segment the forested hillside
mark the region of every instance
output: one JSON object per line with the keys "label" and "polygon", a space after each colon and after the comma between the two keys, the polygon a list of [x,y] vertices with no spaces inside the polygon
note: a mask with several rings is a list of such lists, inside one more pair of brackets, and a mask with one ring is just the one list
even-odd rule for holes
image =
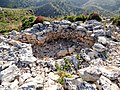
{"label": "forested hillside", "polygon": [[0,0],[0,5],[1,7],[14,8],[25,8],[32,9],[36,15],[41,15],[53,17],[53,16],[66,15],[77,15],[82,13],[91,12],[95,11],[107,16],[109,15],[112,16],[119,15],[120,7],[119,9],[120,5],[120,0]]}

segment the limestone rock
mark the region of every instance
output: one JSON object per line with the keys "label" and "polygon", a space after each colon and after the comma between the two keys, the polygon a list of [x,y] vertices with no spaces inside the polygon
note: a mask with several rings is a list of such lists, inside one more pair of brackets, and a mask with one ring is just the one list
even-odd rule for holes
{"label": "limestone rock", "polygon": [[100,78],[101,74],[101,73],[98,67],[97,66],[95,67],[89,67],[81,69],[78,71],[80,75],[81,78],[86,81],[91,81],[95,82],[96,81]]}
{"label": "limestone rock", "polygon": [[110,79],[110,80],[114,80],[118,78],[120,75],[120,69],[118,67],[112,66],[103,66],[105,67],[102,66],[98,69],[101,71],[102,75]]}
{"label": "limestone rock", "polygon": [[114,38],[115,39],[119,41],[120,41],[120,34],[117,32],[115,32],[112,34]]}
{"label": "limestone rock", "polygon": [[2,71],[1,71],[0,75],[1,77],[1,81],[4,82],[9,82],[15,79],[15,77],[20,75],[20,72],[18,68],[16,68],[18,67],[14,65],[10,65],[8,68]]}
{"label": "limestone rock", "polygon": [[80,75],[84,80],[89,81],[93,81],[93,82],[99,79],[101,75],[102,75],[110,79],[111,80],[115,80],[119,77],[120,73],[120,72],[119,68],[112,66],[92,66],[94,67],[90,67],[84,68],[79,70]]}
{"label": "limestone rock", "polygon": [[104,30],[100,29],[101,30],[95,30],[92,32],[96,35],[95,36],[99,37],[100,36],[105,36],[106,34]]}
{"label": "limestone rock", "polygon": [[50,22],[46,21],[44,21],[43,24],[46,25],[50,25]]}
{"label": "limestone rock", "polygon": [[76,90],[97,90],[97,88],[95,84],[90,84],[86,82],[83,82],[78,85]]}
{"label": "limestone rock", "polygon": [[32,75],[29,73],[25,73],[19,77],[19,81],[21,84],[25,82],[25,80],[29,79],[29,77],[30,79]]}
{"label": "limestone rock", "polygon": [[107,78],[103,76],[102,75],[98,81],[97,80],[99,90],[120,90],[120,89],[117,85],[113,83]]}
{"label": "limestone rock", "polygon": [[107,48],[101,44],[97,43],[95,43],[92,48],[97,51],[100,52],[102,52],[106,50]]}
{"label": "limestone rock", "polygon": [[70,54],[71,54],[75,51],[75,47],[72,47],[68,48],[69,55]]}
{"label": "limestone rock", "polygon": [[18,87],[19,81],[16,79],[15,81],[11,83],[10,88],[12,90],[18,90],[19,86]]}
{"label": "limestone rock", "polygon": [[71,63],[73,64],[75,69],[78,69],[79,61],[76,57],[76,55],[73,55],[71,59]]}
{"label": "limestone rock", "polygon": [[61,85],[57,84],[59,85],[51,85],[51,86],[44,89],[45,90],[64,90]]}
{"label": "limestone rock", "polygon": [[102,36],[98,37],[98,41],[99,43],[106,44],[107,42],[106,38],[104,37],[100,37]]}
{"label": "limestone rock", "polygon": [[60,23],[60,24],[65,25],[70,25],[72,23],[70,21],[66,20],[62,20]]}
{"label": "limestone rock", "polygon": [[69,78],[64,78],[64,89],[71,90],[76,90],[77,89],[77,85],[79,85],[82,81],[82,79]]}
{"label": "limestone rock", "polygon": [[58,57],[62,57],[67,55],[68,53],[68,51],[66,50],[60,50],[57,54]]}
{"label": "limestone rock", "polygon": [[[8,34],[0,36],[0,90],[63,90],[63,88],[69,90],[98,90],[96,89],[103,90],[120,90],[120,70],[119,66],[120,62],[120,57],[119,48],[120,44],[119,40],[120,34],[119,36],[119,31],[115,32],[116,27],[113,27],[111,24],[106,27],[106,30],[104,30],[104,26],[102,23],[95,20],[89,20],[84,23],[79,21],[75,22],[71,22],[67,20],[63,20],[61,21],[53,21],[52,23],[44,20],[43,24],[41,23],[34,24],[33,27],[27,29],[19,32],[13,31]],[[68,78],[64,77],[64,86],[61,85],[56,82],[60,76],[56,74],[57,63],[58,64],[58,68],[62,69],[66,72],[72,72],[73,78]],[[81,56],[78,61],[77,54]]]}

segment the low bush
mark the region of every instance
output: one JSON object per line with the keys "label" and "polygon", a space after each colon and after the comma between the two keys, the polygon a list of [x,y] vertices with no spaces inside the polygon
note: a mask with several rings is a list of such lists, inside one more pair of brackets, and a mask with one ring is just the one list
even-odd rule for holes
{"label": "low bush", "polygon": [[57,63],[55,63],[56,70],[58,71],[62,70],[63,71],[67,71],[71,70],[72,66],[72,64],[71,64],[69,59],[65,58],[64,57],[64,62],[65,64],[61,66]]}
{"label": "low bush", "polygon": [[63,18],[72,22],[79,21],[83,21],[84,23],[87,19],[87,16],[85,15],[81,15],[77,16],[66,16]]}
{"label": "low bush", "polygon": [[40,23],[44,23],[42,22],[46,19],[45,18],[44,16],[37,16],[36,21],[35,19],[34,24]]}
{"label": "low bush", "polygon": [[120,26],[120,16],[118,16],[111,19],[111,21],[112,21],[114,25],[119,26]]}
{"label": "low bush", "polygon": [[84,23],[87,19],[87,16],[85,15],[80,15],[78,16],[65,16],[64,19],[66,19],[72,22],[79,21],[83,21]]}
{"label": "low bush", "polygon": [[27,17],[23,18],[22,23],[22,28],[23,30],[27,28],[32,27],[33,23],[34,23],[35,17],[34,17],[30,16],[32,17]]}
{"label": "low bush", "polygon": [[88,17],[85,15],[80,15],[75,17],[75,21],[81,21],[85,22],[86,21]]}
{"label": "low bush", "polygon": [[71,74],[64,71],[60,71],[56,73],[60,76],[57,81],[57,82],[63,85],[64,84],[64,80],[65,76],[67,78],[73,78],[73,76]]}
{"label": "low bush", "polygon": [[63,18],[72,22],[76,21],[75,20],[75,17],[77,16],[66,16]]}

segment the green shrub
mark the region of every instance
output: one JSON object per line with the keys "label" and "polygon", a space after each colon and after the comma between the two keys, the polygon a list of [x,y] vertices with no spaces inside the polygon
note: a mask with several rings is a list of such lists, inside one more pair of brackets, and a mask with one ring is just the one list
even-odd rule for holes
{"label": "green shrub", "polygon": [[60,65],[57,64],[59,63],[55,63],[55,66],[57,70],[58,71],[62,69]]}
{"label": "green shrub", "polygon": [[64,57],[64,62],[65,64],[60,66],[56,61],[55,66],[57,71],[62,71],[60,70],[65,71],[70,71],[72,67],[72,64],[71,64],[69,59],[65,58]]}
{"label": "green shrub", "polygon": [[80,15],[75,17],[75,21],[81,21],[85,22],[87,20],[87,16],[85,15]]}
{"label": "green shrub", "polygon": [[25,17],[24,19],[23,17],[22,24],[22,29],[26,29],[27,28],[32,27],[32,25],[35,19],[35,17],[28,17],[30,18]]}
{"label": "green shrub", "polygon": [[76,21],[75,20],[75,17],[77,16],[66,16],[63,18],[72,22]]}
{"label": "green shrub", "polygon": [[85,15],[81,15],[77,16],[66,16],[63,18],[72,22],[79,21],[83,21],[84,23],[87,19],[87,16]]}
{"label": "green shrub", "polygon": [[70,60],[66,58],[64,58],[65,65],[63,65],[63,70],[69,71],[71,69],[72,65],[70,62]]}
{"label": "green shrub", "polygon": [[81,58],[79,54],[78,53],[76,57],[79,61]]}
{"label": "green shrub", "polygon": [[88,20],[93,20],[102,21],[102,20],[99,14],[94,12],[90,14],[88,18]]}
{"label": "green shrub", "polygon": [[69,73],[63,71],[60,71],[56,73],[60,76],[57,81],[57,82],[63,85],[64,84],[64,80],[65,76],[67,78],[73,78],[73,76]]}

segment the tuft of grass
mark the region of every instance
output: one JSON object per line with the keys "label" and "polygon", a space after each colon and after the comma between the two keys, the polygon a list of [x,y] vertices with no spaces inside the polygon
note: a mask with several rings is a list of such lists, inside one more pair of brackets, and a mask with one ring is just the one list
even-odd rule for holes
{"label": "tuft of grass", "polygon": [[81,60],[81,58],[79,54],[77,54],[76,57],[78,60]]}
{"label": "tuft of grass", "polygon": [[62,67],[57,63],[55,63],[55,66],[57,70],[58,71],[62,70]]}

